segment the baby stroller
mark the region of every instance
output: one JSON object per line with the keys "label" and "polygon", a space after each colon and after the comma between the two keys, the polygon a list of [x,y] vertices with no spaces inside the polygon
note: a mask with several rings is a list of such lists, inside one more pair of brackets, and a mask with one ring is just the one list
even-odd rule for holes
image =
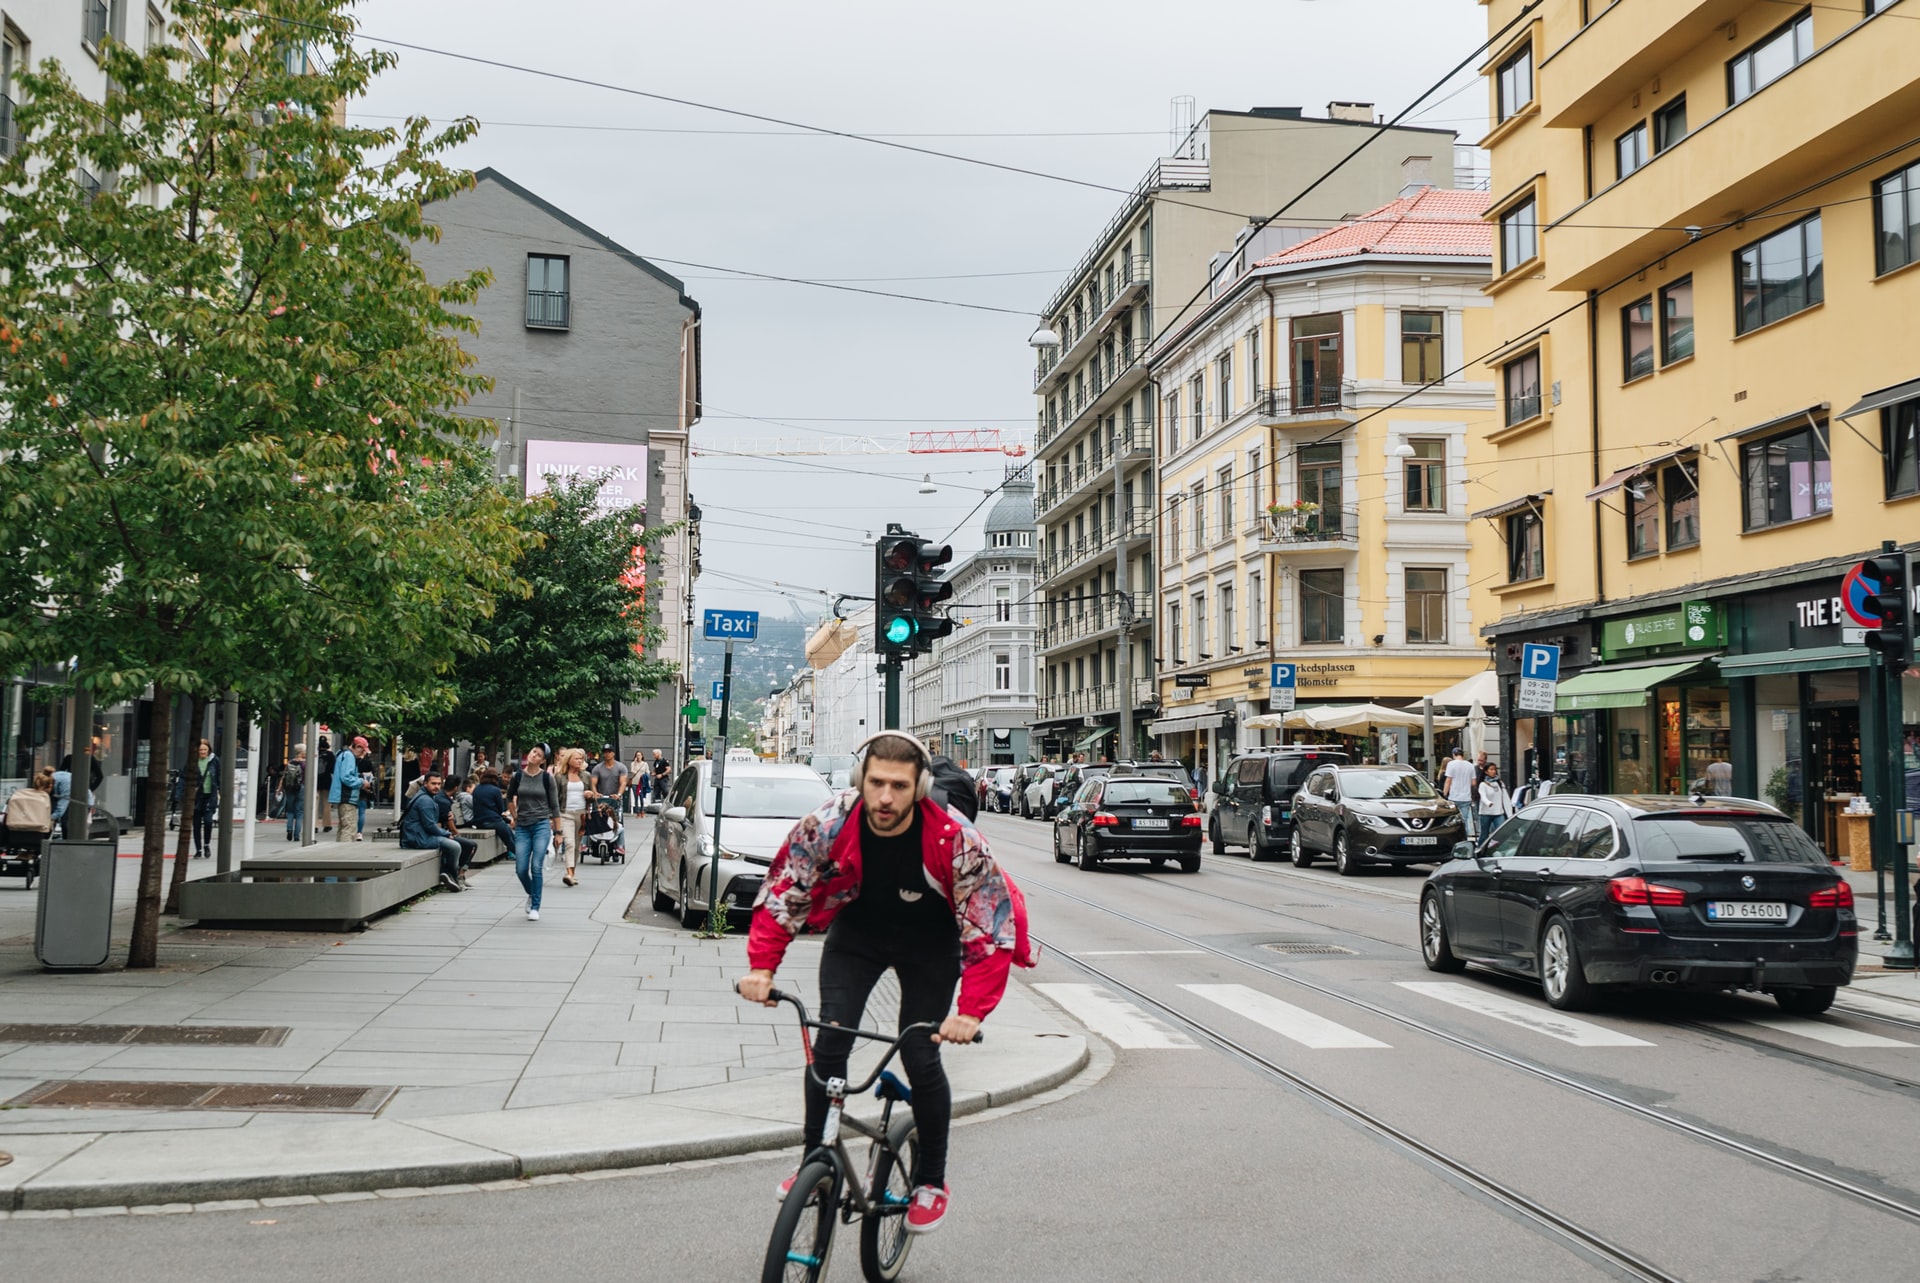
{"label": "baby stroller", "polygon": [[598,801],[586,819],[580,836],[583,858],[596,858],[602,863],[625,863],[624,828],[614,801],[603,799]]}

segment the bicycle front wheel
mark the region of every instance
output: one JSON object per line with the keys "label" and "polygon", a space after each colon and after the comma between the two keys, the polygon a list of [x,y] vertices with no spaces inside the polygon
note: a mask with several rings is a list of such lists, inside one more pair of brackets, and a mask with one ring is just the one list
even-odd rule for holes
{"label": "bicycle front wheel", "polygon": [[918,1163],[917,1133],[911,1116],[896,1122],[890,1130],[889,1146],[878,1155],[870,1196],[875,1208],[863,1219],[861,1227],[861,1262],[864,1275],[872,1283],[890,1283],[900,1275],[913,1240],[906,1230],[906,1210],[911,1196],[913,1175]]}
{"label": "bicycle front wheel", "polygon": [[835,1170],[830,1164],[817,1160],[803,1164],[777,1216],[763,1268],[762,1283],[814,1283],[825,1278],[834,1226],[837,1185]]}

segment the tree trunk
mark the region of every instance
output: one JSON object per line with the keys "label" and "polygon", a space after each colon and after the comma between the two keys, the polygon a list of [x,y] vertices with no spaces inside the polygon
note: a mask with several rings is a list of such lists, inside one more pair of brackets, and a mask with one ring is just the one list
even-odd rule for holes
{"label": "tree trunk", "polygon": [[[178,914],[181,889],[187,880],[193,830],[193,819],[199,799],[198,749],[208,701],[205,696],[196,694],[190,703],[187,762],[184,775],[180,826],[175,846],[175,863],[164,910],[168,914]],[[228,769],[223,762],[222,769]]]}
{"label": "tree trunk", "polygon": [[151,714],[146,783],[142,853],[128,963],[130,970],[157,966],[157,943],[163,870],[174,696],[171,691],[156,686]]}

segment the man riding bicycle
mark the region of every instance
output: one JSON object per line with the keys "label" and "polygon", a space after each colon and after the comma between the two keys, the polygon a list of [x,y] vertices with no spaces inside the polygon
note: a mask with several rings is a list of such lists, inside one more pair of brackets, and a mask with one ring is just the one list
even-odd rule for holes
{"label": "man riding bicycle", "polygon": [[[925,1234],[942,1223],[951,1194],[944,1180],[952,1102],[938,1043],[968,1043],[1003,996],[1011,963],[1032,966],[1023,899],[994,861],[982,836],[960,812],[929,800],[935,763],[924,743],[902,731],[884,731],[863,742],[850,789],[799,822],[778,853],[755,905],[748,941],[749,974],[736,986],[744,999],[770,1004],[773,976],[792,938],[803,931],[827,931],[820,967],[820,1021],[857,1027],[872,987],[889,967],[899,976],[899,1028],[918,1022],[939,1023],[938,1035],[904,1044],[900,1056],[910,1082],[919,1146],[906,1229]],[[821,1145],[828,1095],[819,1080],[845,1076],[853,1036],[822,1031],[816,1043],[814,1073],[804,1077],[805,1122],[803,1153]],[[793,1182],[791,1175],[778,1189],[784,1200]]]}

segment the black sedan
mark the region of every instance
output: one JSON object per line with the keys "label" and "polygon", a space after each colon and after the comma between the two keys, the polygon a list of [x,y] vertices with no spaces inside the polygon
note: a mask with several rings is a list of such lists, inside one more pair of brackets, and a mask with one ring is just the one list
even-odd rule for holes
{"label": "black sedan", "polygon": [[1850,983],[1857,957],[1857,928],[1851,888],[1796,823],[1764,803],[1728,798],[1558,795],[1529,806],[1493,833],[1477,850],[1463,842],[1423,888],[1419,912],[1423,957],[1433,971],[1456,972],[1470,961],[1537,979],[1553,1007],[1570,1010],[1586,1007],[1603,988],[1767,991],[1786,1011],[1811,1015],[1831,1006],[1838,986]]}
{"label": "black sedan", "polygon": [[1411,766],[1326,764],[1312,770],[1293,799],[1290,859],[1297,867],[1309,867],[1321,853],[1331,854],[1339,874],[1353,877],[1367,864],[1439,863],[1467,834],[1458,808],[1439,796],[1422,774]]}
{"label": "black sedan", "polygon": [[1053,830],[1054,857],[1058,863],[1076,862],[1083,871],[1093,871],[1103,860],[1141,858],[1161,865],[1173,859],[1185,873],[1197,872],[1201,862],[1202,815],[1187,786],[1174,780],[1112,775],[1083,785],[1069,806],[1056,817]]}

